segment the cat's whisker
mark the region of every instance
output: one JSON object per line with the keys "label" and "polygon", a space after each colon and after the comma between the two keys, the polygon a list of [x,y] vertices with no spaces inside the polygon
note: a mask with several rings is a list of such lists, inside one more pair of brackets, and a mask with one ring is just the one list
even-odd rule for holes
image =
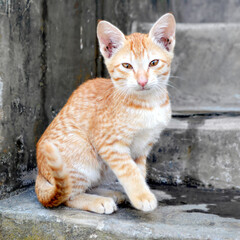
{"label": "cat's whisker", "polygon": [[175,86],[169,83],[166,83],[165,85],[173,88],[178,90]]}
{"label": "cat's whisker", "polygon": [[182,93],[181,90],[172,85],[168,83],[165,85],[168,86],[172,88],[177,91],[177,92],[181,94]]}
{"label": "cat's whisker", "polygon": [[172,78],[181,80],[186,81],[188,79],[178,76],[170,75],[169,78],[170,80]]}

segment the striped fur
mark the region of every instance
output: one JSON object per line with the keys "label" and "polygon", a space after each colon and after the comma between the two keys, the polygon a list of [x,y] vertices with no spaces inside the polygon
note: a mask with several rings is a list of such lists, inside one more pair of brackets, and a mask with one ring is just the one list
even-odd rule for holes
{"label": "striped fur", "polygon": [[[52,207],[63,203],[70,207],[101,213],[109,214],[116,210],[116,192],[107,194],[96,192],[100,195],[92,195],[85,192],[99,185],[109,171],[114,173],[120,182],[134,207],[143,211],[150,211],[156,208],[158,202],[146,183],[146,159],[153,145],[159,137],[160,133],[167,125],[171,117],[171,108],[167,90],[167,86],[175,41],[175,24],[174,17],[170,14],[166,14],[156,22],[149,34],[135,33],[125,37],[122,32],[106,21],[100,21],[97,31],[101,51],[112,79],[99,78],[87,81],[75,90],[64,107],[45,131],[37,145],[37,162],[39,171],[36,181],[36,193],[39,200],[45,207]],[[149,63],[155,59],[154,64]]]}

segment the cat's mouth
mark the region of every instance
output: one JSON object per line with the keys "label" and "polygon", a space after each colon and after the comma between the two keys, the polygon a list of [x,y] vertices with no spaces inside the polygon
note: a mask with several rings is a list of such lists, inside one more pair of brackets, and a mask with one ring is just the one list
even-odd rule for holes
{"label": "cat's mouth", "polygon": [[140,90],[140,92],[145,91],[147,91],[151,89],[149,88],[143,87],[136,90],[137,91],[139,92]]}

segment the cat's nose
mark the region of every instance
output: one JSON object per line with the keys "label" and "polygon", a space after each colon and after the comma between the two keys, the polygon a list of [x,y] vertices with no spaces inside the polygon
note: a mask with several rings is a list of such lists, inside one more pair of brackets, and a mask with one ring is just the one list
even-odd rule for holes
{"label": "cat's nose", "polygon": [[139,85],[143,87],[147,84],[148,80],[146,77],[140,77],[137,82],[138,82]]}
{"label": "cat's nose", "polygon": [[138,70],[140,71],[137,71],[136,77],[138,85],[140,85],[142,88],[147,84],[148,80],[148,76],[147,72],[143,70]]}

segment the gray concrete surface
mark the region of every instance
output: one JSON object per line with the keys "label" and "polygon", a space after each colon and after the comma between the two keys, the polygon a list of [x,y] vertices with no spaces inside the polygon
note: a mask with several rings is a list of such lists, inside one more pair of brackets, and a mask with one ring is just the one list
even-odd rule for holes
{"label": "gray concrete surface", "polygon": [[204,116],[193,116],[191,117],[184,117],[172,119],[167,129],[163,131],[159,141],[154,148],[149,158],[149,178],[156,182],[172,184],[187,184],[187,185],[211,187],[224,189],[225,188],[235,188],[240,189],[240,176],[239,172],[240,168],[240,116],[212,116],[208,117]]}
{"label": "gray concrete surface", "polygon": [[[169,90],[174,112],[182,113],[201,112],[240,112],[240,83],[239,79],[240,73],[240,61],[239,57],[240,49],[239,37],[240,31],[240,24],[177,24],[175,56],[172,67]],[[135,25],[133,30],[138,31],[148,32],[152,24],[139,23]]]}
{"label": "gray concrete surface", "polygon": [[[154,191],[160,201],[159,206],[154,212],[148,213],[144,213],[129,207],[129,205],[119,206],[117,213],[110,215],[100,215],[64,207],[60,207],[52,209],[47,209],[41,206],[37,200],[33,188],[21,194],[2,201],[0,201],[0,239],[16,240],[19,239],[35,239],[48,240],[55,239],[59,240],[68,239],[100,239],[104,240],[111,239],[162,239],[166,240],[187,239],[196,239],[221,240],[228,239],[235,240],[240,239],[239,233],[240,227],[240,219],[228,217],[221,217],[215,214],[208,213],[208,209],[210,205],[198,203],[199,204],[191,204],[171,205],[171,199],[168,205],[161,196],[166,196],[158,190]],[[232,199],[239,202],[239,194],[233,196]]]}

